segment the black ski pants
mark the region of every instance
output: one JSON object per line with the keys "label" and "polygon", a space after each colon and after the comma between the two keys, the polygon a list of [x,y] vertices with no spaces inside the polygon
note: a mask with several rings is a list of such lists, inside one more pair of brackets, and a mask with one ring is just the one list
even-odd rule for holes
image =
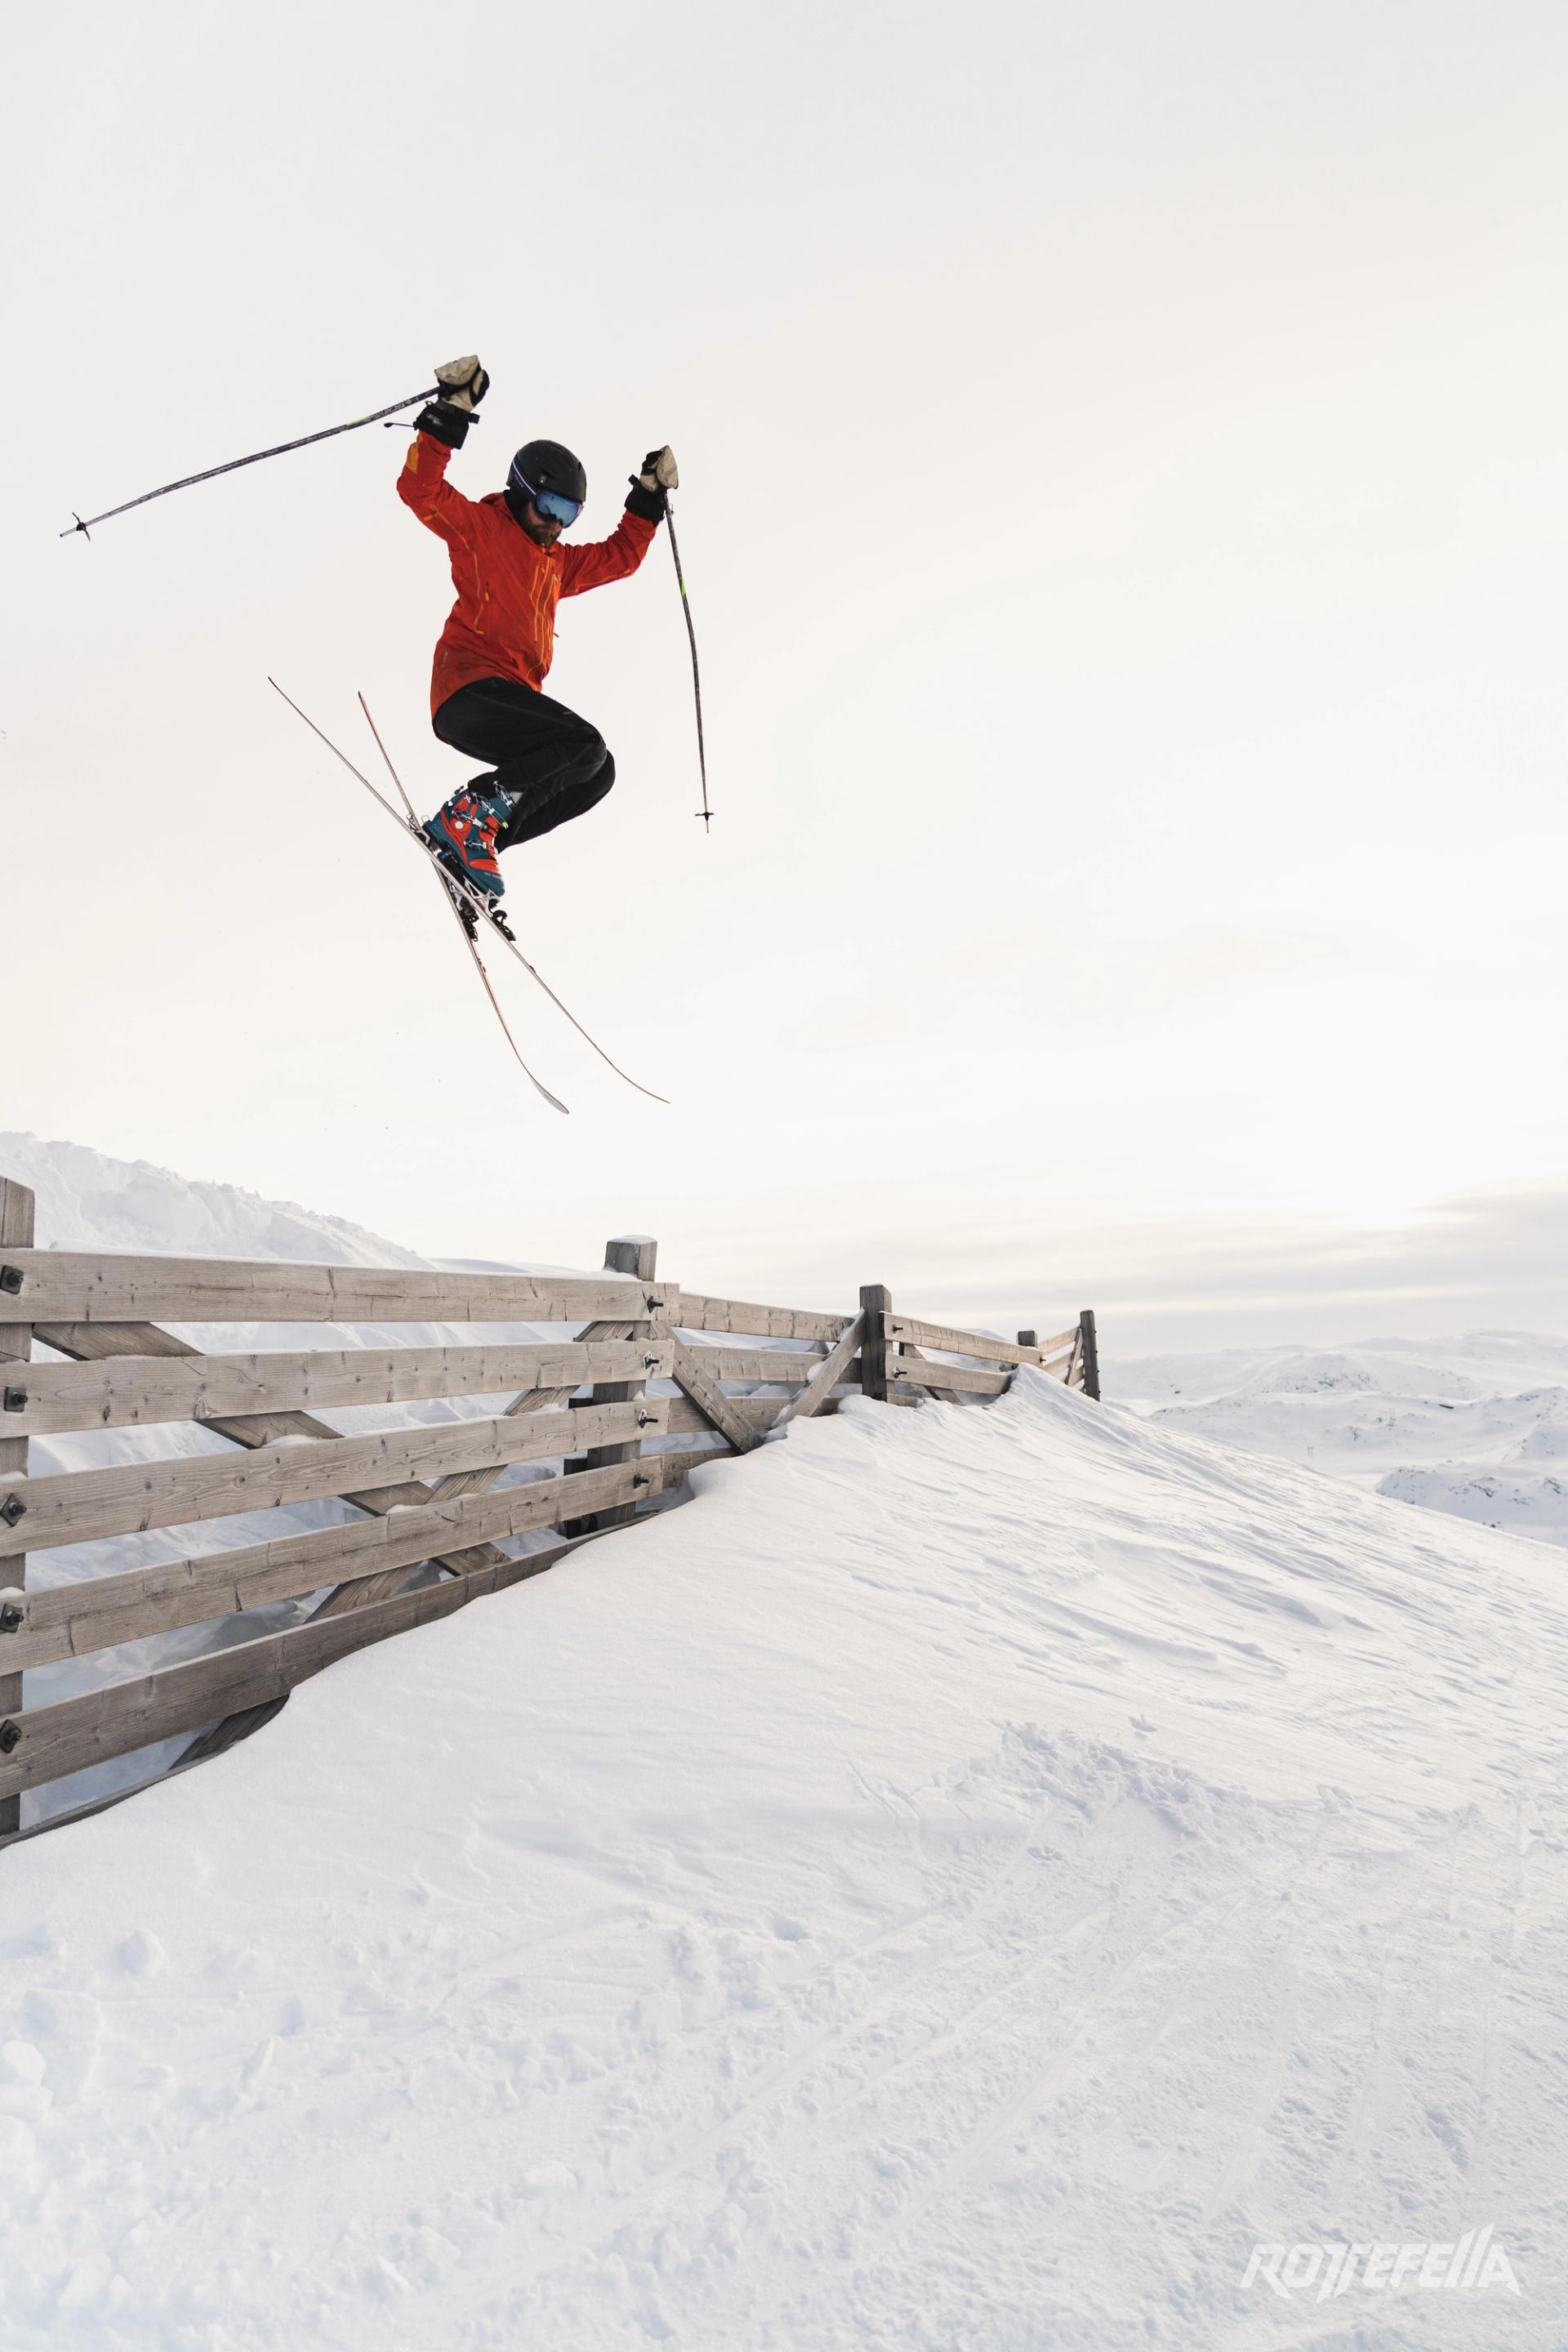
{"label": "black ski pants", "polygon": [[487,774],[472,781],[505,793],[512,803],[512,814],[497,839],[498,852],[542,835],[585,812],[608,794],[615,779],[615,763],[602,736],[591,724],[560,703],[516,680],[495,677],[471,681],[443,702],[433,716],[433,730],[441,740],[469,756],[490,763]]}

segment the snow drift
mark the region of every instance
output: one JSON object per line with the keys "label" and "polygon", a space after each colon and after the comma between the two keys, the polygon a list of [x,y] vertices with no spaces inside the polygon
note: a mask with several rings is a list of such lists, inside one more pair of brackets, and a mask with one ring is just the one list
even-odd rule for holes
{"label": "snow drift", "polygon": [[245,1258],[274,1257],[306,1262],[422,1268],[428,1261],[346,1220],[260,1196],[227,1183],[192,1181],[150,1162],[122,1160],[75,1143],[40,1139],[26,1131],[0,1133],[0,1171],[34,1190],[39,1246]]}
{"label": "snow drift", "polygon": [[[539,1580],[343,1664],[301,1690],[266,1734],[210,1766],[3,1857],[0,2132],[9,2194],[0,2307],[6,2347],[184,2352],[679,2345],[698,2352],[1130,2352],[1132,2347],[1554,2347],[1562,2341],[1568,2026],[1563,1704],[1568,1625],[1553,1553],[1089,1404],[1030,1374],[989,1412],[864,1405],[700,1475],[690,1507],[607,1538]],[[1290,2305],[1241,2275],[1254,2240],[1448,2241],[1492,2222],[1522,2290],[1481,2303],[1411,2292]]]}

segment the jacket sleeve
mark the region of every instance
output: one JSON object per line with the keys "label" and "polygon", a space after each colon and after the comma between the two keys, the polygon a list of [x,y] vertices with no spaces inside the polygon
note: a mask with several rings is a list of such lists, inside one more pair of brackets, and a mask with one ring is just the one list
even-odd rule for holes
{"label": "jacket sleeve", "polygon": [[606,541],[563,549],[561,596],[573,596],[634,572],[640,565],[657,532],[658,525],[628,511],[624,513],[615,531]]}
{"label": "jacket sleeve", "polygon": [[455,547],[471,546],[479,509],[443,478],[453,450],[429,435],[416,434],[408,450],[397,483],[398,496],[423,524]]}

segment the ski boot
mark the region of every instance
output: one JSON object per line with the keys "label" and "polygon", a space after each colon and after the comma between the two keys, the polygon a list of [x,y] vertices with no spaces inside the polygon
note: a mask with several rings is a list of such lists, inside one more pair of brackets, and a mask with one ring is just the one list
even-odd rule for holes
{"label": "ski boot", "polygon": [[475,888],[461,864],[451,851],[444,847],[437,854],[436,863],[469,940],[476,941],[481,912],[488,925],[508,942],[515,945],[516,935],[500,905],[492,896],[479,904]]}
{"label": "ski boot", "polygon": [[510,814],[510,803],[503,793],[488,793],[471,785],[461,787],[422,829],[448,880],[448,886],[469,938],[476,938],[478,915],[481,909],[502,936],[510,940],[513,935],[498,905],[504,889],[495,852],[496,836]]}

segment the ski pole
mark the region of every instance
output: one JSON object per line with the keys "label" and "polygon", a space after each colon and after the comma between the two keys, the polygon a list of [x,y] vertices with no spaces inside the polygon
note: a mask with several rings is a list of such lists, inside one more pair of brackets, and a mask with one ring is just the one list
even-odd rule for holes
{"label": "ski pole", "polygon": [[666,519],[690,647],[693,674],[697,731],[703,803],[700,815],[707,830],[710,830],[710,811],[707,786],[700,673],[694,629],[688,594],[676,537],[672,509],[667,501]]}
{"label": "ski pole", "polygon": [[439,396],[439,386],[403,399],[374,413],[213,467],[141,495],[113,509],[84,520],[77,515],[71,529],[58,535],[89,535],[89,528],[151,500],[237,469],[369,425],[407,408]]}

